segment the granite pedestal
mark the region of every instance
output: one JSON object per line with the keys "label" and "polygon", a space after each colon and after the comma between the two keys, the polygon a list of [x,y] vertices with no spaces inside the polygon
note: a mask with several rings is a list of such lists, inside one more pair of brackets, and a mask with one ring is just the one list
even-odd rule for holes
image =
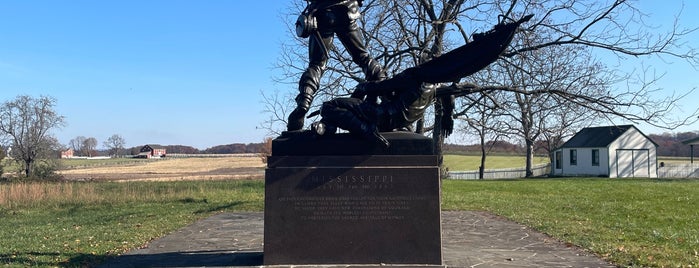
{"label": "granite pedestal", "polygon": [[391,143],[390,148],[383,148],[347,134],[340,134],[329,137],[317,138],[301,133],[289,133],[274,140],[272,156],[268,158],[265,182],[264,254],[264,265],[359,264],[363,265],[380,264],[438,266],[442,264],[441,243],[440,186],[438,159],[433,153],[432,140],[421,135],[405,132],[383,133]]}

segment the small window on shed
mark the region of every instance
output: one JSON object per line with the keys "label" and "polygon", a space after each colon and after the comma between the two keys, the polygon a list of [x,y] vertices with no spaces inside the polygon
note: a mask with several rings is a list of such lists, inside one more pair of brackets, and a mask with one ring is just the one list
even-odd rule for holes
{"label": "small window on shed", "polygon": [[570,165],[577,165],[577,150],[575,149],[571,149],[570,152]]}
{"label": "small window on shed", "polygon": [[600,165],[599,158],[599,149],[593,149],[592,152],[592,166],[598,166]]}

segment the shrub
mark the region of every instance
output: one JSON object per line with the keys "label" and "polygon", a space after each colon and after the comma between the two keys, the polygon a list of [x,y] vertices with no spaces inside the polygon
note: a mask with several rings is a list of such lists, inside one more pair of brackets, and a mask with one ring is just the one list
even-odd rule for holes
{"label": "shrub", "polygon": [[60,168],[60,162],[56,159],[43,159],[35,161],[35,162],[32,168],[32,178],[44,180],[60,180],[61,176],[55,172]]}

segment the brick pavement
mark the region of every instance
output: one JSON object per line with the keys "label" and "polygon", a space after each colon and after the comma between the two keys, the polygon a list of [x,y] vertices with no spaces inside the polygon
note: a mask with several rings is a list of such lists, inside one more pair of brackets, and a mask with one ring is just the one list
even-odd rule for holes
{"label": "brick pavement", "polygon": [[[570,247],[543,234],[534,231],[524,226],[486,212],[459,211],[442,213],[443,264],[449,267],[616,267],[595,256],[574,247]],[[263,252],[263,213],[231,213],[219,214],[200,221],[153,241],[145,248],[134,250],[104,263],[99,267],[262,267]],[[356,266],[294,266],[292,267],[354,267]]]}

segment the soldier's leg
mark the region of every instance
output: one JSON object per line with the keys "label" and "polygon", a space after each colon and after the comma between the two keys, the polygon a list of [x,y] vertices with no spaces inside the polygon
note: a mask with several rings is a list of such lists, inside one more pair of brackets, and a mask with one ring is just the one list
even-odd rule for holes
{"label": "soldier's leg", "polygon": [[302,130],[306,114],[310,108],[312,102],[319,85],[319,80],[322,75],[323,69],[319,66],[309,66],[304,73],[303,73],[299,82],[299,93],[295,99],[297,105],[295,109],[289,114],[287,128],[288,131]]}
{"label": "soldier's leg", "polygon": [[322,47],[323,45],[332,43],[332,33],[329,34],[331,35],[323,34],[322,40],[318,40],[318,38],[313,36],[309,38],[309,66],[302,75],[299,81],[299,93],[295,99],[297,106],[289,115],[287,125],[287,130],[289,131],[302,130],[304,123],[306,114],[310,108],[315,95],[319,88],[320,80],[326,67],[327,58]]}
{"label": "soldier's leg", "polygon": [[[365,79],[369,81],[376,81],[384,79],[386,76],[381,66],[371,57],[366,48],[361,34],[361,30],[356,22],[358,15],[358,8],[355,3],[348,6],[348,15],[342,23],[336,27],[336,34],[346,49],[352,57],[352,59],[357,65],[361,67],[365,75]],[[352,15],[356,13],[357,15]]]}

